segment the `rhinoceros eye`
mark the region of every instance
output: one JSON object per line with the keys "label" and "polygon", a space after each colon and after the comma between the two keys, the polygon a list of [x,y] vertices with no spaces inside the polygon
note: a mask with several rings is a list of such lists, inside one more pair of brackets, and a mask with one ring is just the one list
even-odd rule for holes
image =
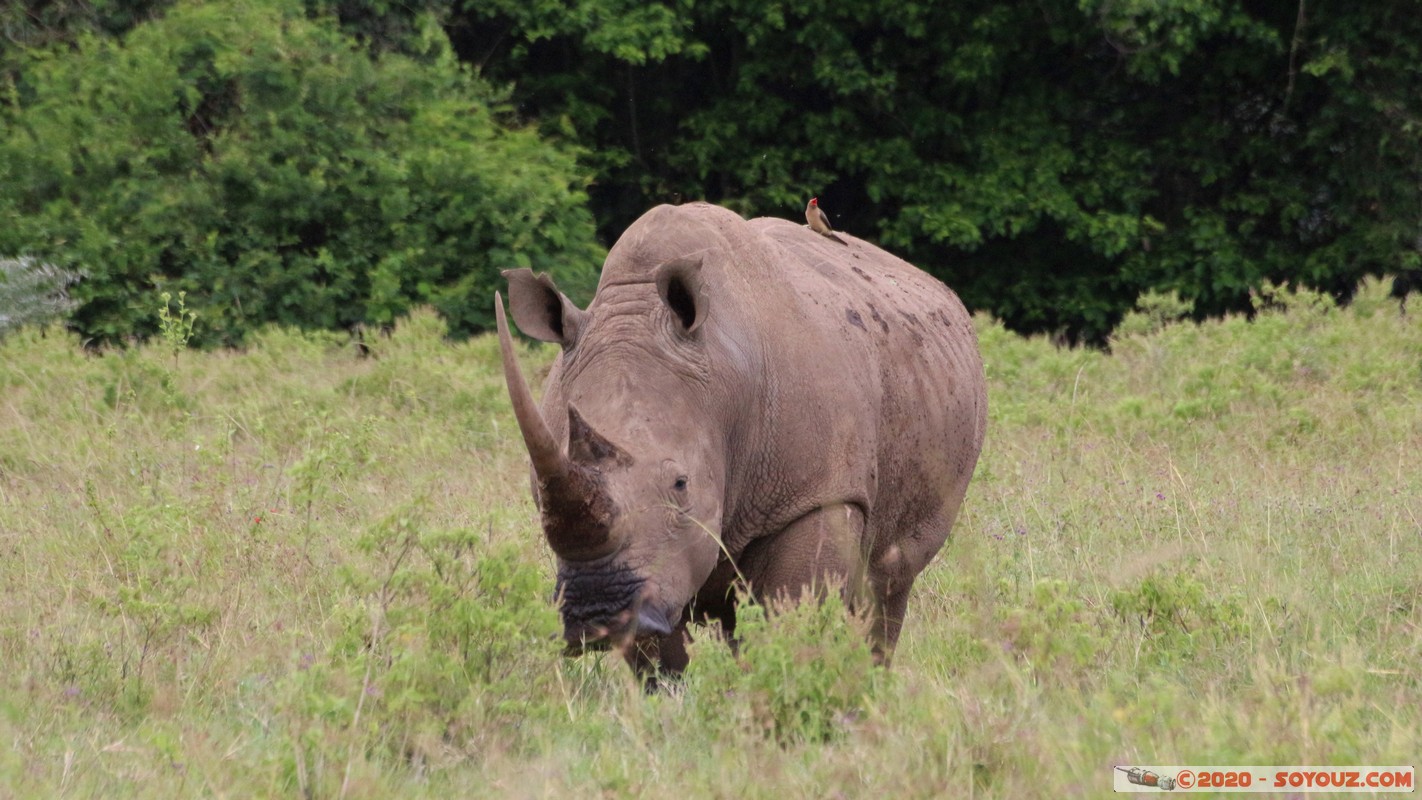
{"label": "rhinoceros eye", "polygon": [[685,491],[688,484],[688,480],[686,476],[678,476],[674,482],[673,487],[676,491],[681,492]]}

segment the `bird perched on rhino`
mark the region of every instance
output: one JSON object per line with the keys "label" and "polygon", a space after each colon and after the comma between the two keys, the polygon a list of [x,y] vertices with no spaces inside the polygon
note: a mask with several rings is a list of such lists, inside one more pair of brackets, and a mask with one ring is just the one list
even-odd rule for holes
{"label": "bird perched on rhino", "polygon": [[812,197],[807,204],[805,213],[808,225],[814,231],[830,239],[842,244],[848,244],[835,235],[826,213],[819,206],[817,197]]}

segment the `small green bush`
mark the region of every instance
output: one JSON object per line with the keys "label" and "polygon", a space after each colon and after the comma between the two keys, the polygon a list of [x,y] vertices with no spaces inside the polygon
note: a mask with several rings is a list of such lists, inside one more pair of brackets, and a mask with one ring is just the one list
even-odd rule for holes
{"label": "small green bush", "polygon": [[1194,657],[1201,646],[1217,646],[1229,644],[1248,632],[1242,608],[1236,600],[1210,591],[1199,581],[1188,575],[1150,575],[1133,587],[1117,590],[1111,594],[1110,603],[1114,614],[1126,624],[1138,626],[1138,632],[1153,653],[1164,662],[1176,657]]}
{"label": "small green bush", "polygon": [[590,287],[600,256],[573,153],[510,125],[499,94],[458,64],[443,33],[428,19],[418,55],[367,53],[329,17],[308,18],[299,2],[263,0],[234,4],[183,2],[118,38],[81,34],[73,46],[31,51],[8,102],[0,105],[0,252],[26,253],[87,276],[72,292],[80,303],[72,322],[85,335],[111,340],[157,332],[152,296],[157,292],[185,293],[203,322],[194,343],[235,343],[268,321],[306,329],[388,324],[417,303],[436,306],[461,336],[491,324],[491,296],[503,267],[551,269],[575,294]]}
{"label": "small green bush", "polygon": [[1163,292],[1148,290],[1139,297],[1133,310],[1127,313],[1118,325],[1113,335],[1117,337],[1136,335],[1147,335],[1161,330],[1171,324],[1186,318],[1193,312],[1193,304],[1181,298],[1177,291]]}
{"label": "small green bush", "polygon": [[372,557],[371,567],[346,569],[344,582],[360,600],[337,609],[340,631],[331,646],[328,664],[312,676],[301,676],[309,702],[344,710],[356,735],[369,737],[369,743],[397,753],[428,758],[441,748],[465,749],[488,727],[540,713],[561,657],[560,625],[547,576],[512,547],[490,547],[481,535],[471,530],[429,530],[407,509],[380,522],[361,538],[358,547]]}
{"label": "small green bush", "polygon": [[1002,612],[999,630],[1006,650],[1045,678],[1060,673],[1072,676],[1099,659],[1106,643],[1094,614],[1079,596],[1080,589],[1060,579],[1044,579],[1035,585],[1025,605],[1006,609]]}

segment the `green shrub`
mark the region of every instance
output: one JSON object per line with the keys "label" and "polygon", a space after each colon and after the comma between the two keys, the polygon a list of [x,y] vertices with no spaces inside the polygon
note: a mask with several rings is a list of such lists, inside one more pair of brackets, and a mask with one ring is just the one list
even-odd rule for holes
{"label": "green shrub", "polygon": [[1177,291],[1162,292],[1154,290],[1148,290],[1140,295],[1133,310],[1126,313],[1114,332],[1115,337],[1135,335],[1147,335],[1158,331],[1173,323],[1188,317],[1193,310],[1193,305],[1180,297]]}
{"label": "green shrub", "polygon": [[73,46],[32,52],[7,103],[0,105],[0,219],[0,251],[32,254],[88,276],[72,292],[80,303],[72,322],[86,335],[110,339],[155,333],[154,292],[185,292],[202,321],[196,343],[234,343],[267,321],[308,329],[388,324],[415,304],[432,304],[448,318],[454,334],[467,334],[491,323],[491,295],[502,268],[525,266],[554,272],[575,293],[590,286],[600,254],[572,153],[508,125],[499,94],[458,65],[443,34],[428,19],[420,55],[368,54],[326,17],[308,19],[299,3],[267,0],[237,4],[182,3],[116,39],[82,34]]}
{"label": "green shrub", "polygon": [[152,667],[163,666],[184,639],[208,628],[218,619],[219,611],[197,595],[207,559],[193,541],[195,525],[190,510],[175,502],[157,502],[116,513],[99,497],[93,482],[85,481],[84,489],[93,524],[105,533],[95,540],[109,570],[93,602],[97,610],[120,621],[122,633],[112,659],[120,667],[107,673],[110,680],[116,671],[122,683],[105,685],[101,672],[90,663],[92,685],[74,681],[91,693],[132,712],[142,712],[149,700]]}
{"label": "green shrub", "polygon": [[1201,645],[1220,646],[1236,641],[1249,631],[1239,601],[1210,591],[1199,581],[1187,575],[1150,575],[1134,587],[1113,591],[1110,602],[1114,614],[1125,623],[1137,625],[1147,651],[1153,653],[1164,663],[1175,657],[1193,657]]}
{"label": "green shrub", "polygon": [[829,740],[842,733],[847,723],[858,717],[886,682],[888,673],[876,667],[862,628],[852,624],[838,595],[833,593],[823,603],[805,602],[780,609],[770,617],[760,605],[743,606],[737,613],[737,653],[718,638],[696,643],[686,675],[687,702],[706,724],[711,726],[742,725],[784,742]]}
{"label": "green shrub", "polygon": [[1080,589],[1060,579],[1043,579],[1033,587],[1031,596],[1025,605],[1004,610],[1001,615],[1000,632],[1006,650],[1034,669],[1039,676],[1073,675],[1099,660],[1106,644],[1095,615],[1079,597]]}
{"label": "green shrub", "polygon": [[481,535],[469,530],[428,530],[406,509],[380,522],[361,538],[359,548],[374,558],[370,569],[350,568],[343,574],[347,585],[360,599],[337,608],[339,631],[329,651],[329,661],[311,674],[297,674],[302,702],[337,710],[335,719],[347,721],[356,737],[368,737],[367,745],[410,757],[428,758],[441,749],[463,750],[493,726],[538,714],[551,687],[562,649],[557,612],[550,600],[552,586],[542,570],[509,546],[491,548]]}

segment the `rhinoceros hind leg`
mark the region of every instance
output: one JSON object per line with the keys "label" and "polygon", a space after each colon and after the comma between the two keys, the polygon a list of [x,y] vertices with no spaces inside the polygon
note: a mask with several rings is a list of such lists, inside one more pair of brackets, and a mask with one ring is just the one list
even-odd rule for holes
{"label": "rhinoceros hind leg", "polygon": [[887,596],[880,596],[877,592],[870,636],[875,663],[885,666],[889,666],[904,621],[909,593],[909,585],[904,585],[902,590]]}

